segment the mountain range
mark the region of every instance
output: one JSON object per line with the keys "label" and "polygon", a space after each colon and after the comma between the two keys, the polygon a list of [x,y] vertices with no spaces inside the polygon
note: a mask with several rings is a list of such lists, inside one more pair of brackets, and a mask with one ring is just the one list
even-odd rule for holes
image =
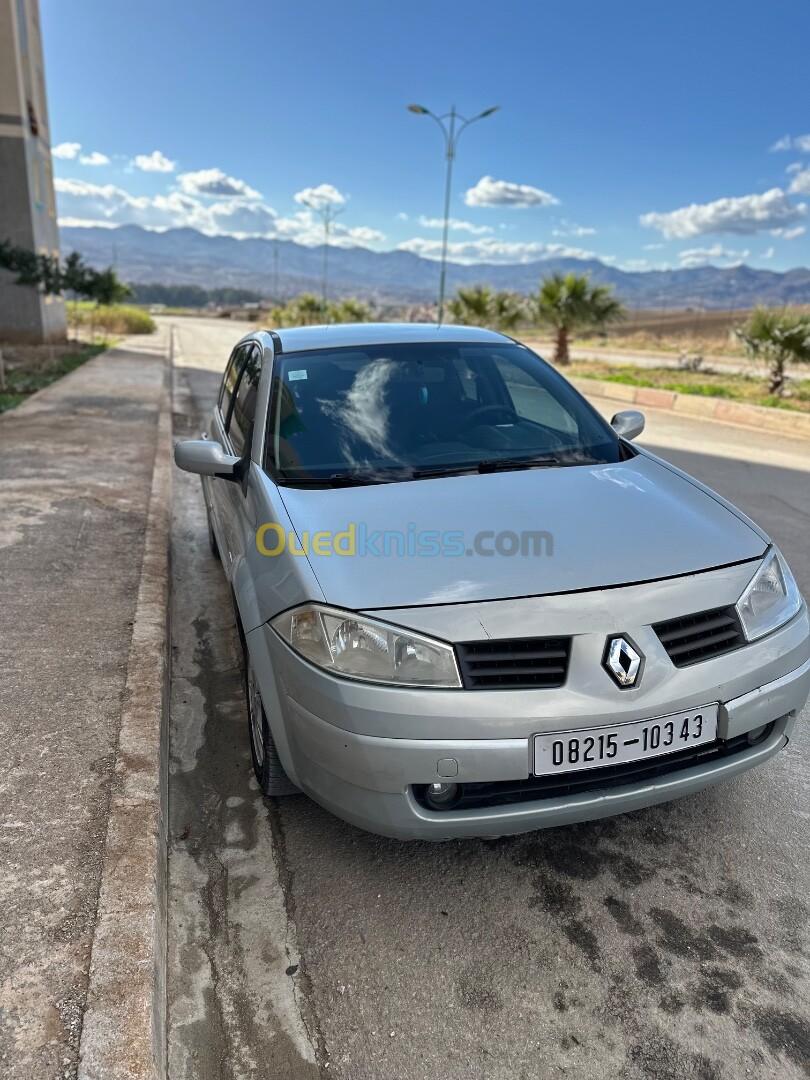
{"label": "mountain range", "polygon": [[[120,277],[130,283],[196,284],[206,288],[228,286],[254,289],[271,297],[277,282],[280,296],[288,297],[304,290],[320,291],[323,265],[323,247],[307,247],[291,241],[210,236],[188,227],[155,232],[131,224],[112,229],[100,227],[61,227],[62,252],[78,251],[87,263],[98,268],[114,265]],[[810,304],[810,269],[798,268],[779,273],[741,265],[729,268],[705,267],[627,272],[595,259],[555,258],[520,264],[448,264],[448,290],[451,294],[460,286],[479,284],[526,293],[534,291],[542,278],[555,271],[574,271],[589,274],[593,282],[613,286],[620,299],[631,308],[745,308],[759,304]],[[382,302],[425,302],[435,298],[439,268],[437,262],[401,250],[378,252],[360,247],[329,249],[329,287],[331,296],[357,296]]]}

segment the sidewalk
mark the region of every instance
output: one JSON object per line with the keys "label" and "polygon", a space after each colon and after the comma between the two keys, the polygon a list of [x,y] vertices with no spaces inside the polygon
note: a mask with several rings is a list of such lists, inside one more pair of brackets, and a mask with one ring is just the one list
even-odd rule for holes
{"label": "sidewalk", "polygon": [[[0,419],[0,867],[0,1077],[16,1080],[107,1076],[100,1049],[110,1036],[104,993],[125,1003],[133,1014],[116,1033],[121,1075],[141,1075],[145,1032],[153,1030],[148,993],[134,1005],[130,992],[152,985],[157,824],[142,817],[143,807],[157,808],[154,739],[161,711],[154,703],[155,676],[163,667],[166,553],[159,526],[169,504],[166,334],[134,340],[91,361]],[[144,699],[132,677],[149,667],[151,699]],[[119,965],[127,948],[131,951],[133,971]],[[141,571],[145,559],[150,559],[150,581]]]}

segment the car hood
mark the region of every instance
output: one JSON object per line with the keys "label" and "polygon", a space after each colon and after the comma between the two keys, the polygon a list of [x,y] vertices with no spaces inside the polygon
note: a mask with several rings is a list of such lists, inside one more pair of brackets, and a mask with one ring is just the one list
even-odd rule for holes
{"label": "car hood", "polygon": [[[761,556],[765,546],[761,536],[716,498],[654,459],[642,455],[614,464],[525,470],[336,489],[281,488],[282,498],[299,539],[309,546],[309,560],[328,603],[354,610],[490,600],[597,588],[662,579]],[[313,533],[344,534],[336,545],[355,554],[315,554],[312,550]],[[539,534],[522,553],[506,554],[526,532]]]}

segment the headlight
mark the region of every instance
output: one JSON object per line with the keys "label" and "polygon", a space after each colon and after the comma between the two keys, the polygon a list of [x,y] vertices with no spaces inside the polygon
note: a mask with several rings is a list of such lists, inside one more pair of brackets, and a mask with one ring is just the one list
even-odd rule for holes
{"label": "headlight", "polygon": [[801,607],[802,599],[798,587],[786,562],[779,551],[774,548],[766,557],[746,588],[736,606],[747,641],[753,641],[773,631],[794,617]]}
{"label": "headlight", "polygon": [[454,650],[447,644],[370,619],[316,604],[307,604],[271,619],[271,625],[292,648],[312,663],[334,674],[364,680],[399,685],[448,688],[457,688],[461,686]]}

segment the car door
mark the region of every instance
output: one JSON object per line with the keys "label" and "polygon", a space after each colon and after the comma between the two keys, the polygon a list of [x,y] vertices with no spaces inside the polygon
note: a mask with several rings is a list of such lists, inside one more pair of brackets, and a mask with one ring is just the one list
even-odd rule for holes
{"label": "car door", "polygon": [[[227,425],[238,380],[243,348],[238,345],[231,353],[220,388],[217,403],[214,409],[209,433],[211,438],[219,443],[227,453],[231,453],[231,445],[227,433]],[[207,503],[212,525],[226,568],[228,564],[226,534],[227,521],[225,513],[228,503],[225,489],[229,486],[229,482],[208,477],[203,479],[204,494]]]}
{"label": "car door", "polygon": [[[235,382],[228,412],[224,419],[225,446],[228,452],[240,458],[250,454],[259,383],[262,367],[262,350],[256,342],[240,346],[235,375]],[[248,486],[227,481],[215,481],[218,487],[226,552],[222,552],[225,558],[226,572],[231,576],[239,559],[244,556],[246,547],[255,532],[254,512],[247,496]]]}

